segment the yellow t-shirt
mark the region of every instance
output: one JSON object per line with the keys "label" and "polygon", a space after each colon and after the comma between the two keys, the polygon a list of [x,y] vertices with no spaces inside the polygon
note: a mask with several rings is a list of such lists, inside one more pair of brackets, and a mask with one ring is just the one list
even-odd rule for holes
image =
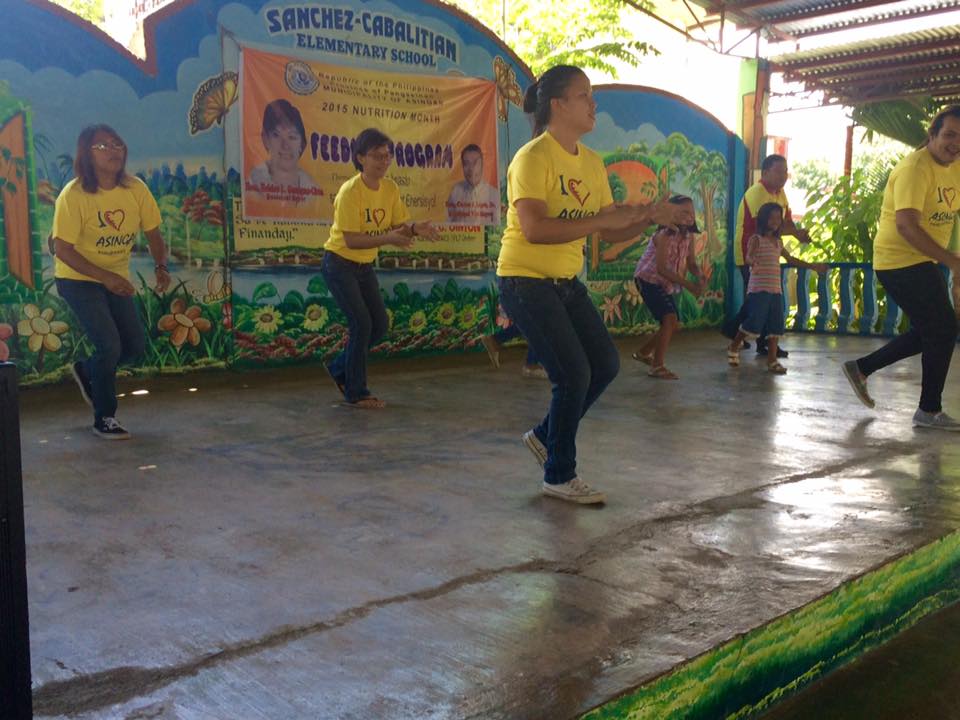
{"label": "yellow t-shirt", "polygon": [[324,245],[325,249],[352,261],[360,263],[372,263],[377,257],[379,248],[355,249],[348,248],[344,240],[344,231],[363,233],[375,236],[387,233],[394,227],[409,221],[409,214],[400,197],[399,187],[390,178],[383,178],[377,190],[369,189],[359,173],[340,187],[334,202],[334,222],[330,229],[329,238]]}
{"label": "yellow t-shirt", "polygon": [[916,250],[896,229],[896,211],[910,209],[921,211],[920,226],[944,249],[949,243],[955,218],[960,206],[960,163],[944,166],[937,163],[926,148],[921,148],[902,159],[890,174],[884,193],[877,235],[874,241],[873,267],[879,270],[890,270],[933,261],[930,257]]}
{"label": "yellow t-shirt", "polygon": [[[129,279],[129,258],[134,244],[141,231],[149,231],[159,227],[162,219],[157,203],[143,181],[133,176],[127,176],[126,185],[107,190],[99,189],[94,193],[85,192],[77,179],[71,180],[56,199],[52,235],[70,244],[88,261],[99,267]],[[78,272],[57,257],[55,261],[55,278],[98,282],[92,278]]]}
{"label": "yellow t-shirt", "polygon": [[739,205],[736,222],[734,250],[735,265],[742,267],[745,263],[745,253],[749,239],[757,233],[757,214],[763,205],[769,203],[775,203],[781,206],[784,220],[791,219],[791,213],[786,195],[782,187],[776,194],[770,192],[762,182],[758,181],[747,189]]}
{"label": "yellow t-shirt", "polygon": [[576,155],[570,154],[547,131],[520,148],[510,164],[507,175],[509,208],[497,266],[497,276],[517,276],[539,278],[572,278],[579,273],[583,265],[584,236],[563,244],[532,244],[524,237],[515,204],[519,199],[537,199],[546,202],[548,217],[574,219],[595,215],[603,208],[614,204],[605,167],[598,154],[578,142]]}

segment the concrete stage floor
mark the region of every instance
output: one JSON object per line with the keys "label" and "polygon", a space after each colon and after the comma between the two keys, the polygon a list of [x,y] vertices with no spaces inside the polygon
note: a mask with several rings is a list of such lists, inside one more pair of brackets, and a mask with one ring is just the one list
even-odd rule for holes
{"label": "concrete stage floor", "polygon": [[[840,371],[840,362],[879,346],[880,339],[788,335],[789,375],[772,377],[749,350],[739,370],[726,367],[723,340],[716,332],[681,333],[667,361],[681,381],[653,381],[629,355],[637,340],[622,341],[622,373],[580,426],[580,471],[610,496],[606,507],[578,507],[539,495],[540,470],[519,439],[548,405],[548,383],[520,378],[521,349],[511,349],[498,372],[480,355],[373,363],[370,386],[391,404],[385,412],[338,408],[333,386],[320,368],[211,373],[121,382],[125,392],[148,387],[149,395],[122,398],[119,416],[135,435],[131,442],[106,443],[90,433],[88,411],[72,384],[21,392],[21,405],[34,689],[37,717],[210,720],[570,718],[784,612],[821,596],[843,581],[960,527],[960,447],[955,436],[910,427],[919,392],[918,358],[871,378],[875,412],[858,404]],[[958,383],[948,381],[945,410],[960,415]]]}

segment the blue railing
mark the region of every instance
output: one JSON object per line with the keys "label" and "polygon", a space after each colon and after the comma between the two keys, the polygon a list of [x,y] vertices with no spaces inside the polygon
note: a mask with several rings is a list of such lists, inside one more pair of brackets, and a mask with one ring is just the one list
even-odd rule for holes
{"label": "blue railing", "polygon": [[[871,263],[838,262],[829,264],[829,272],[820,274],[805,268],[781,265],[781,278],[784,289],[783,304],[787,330],[794,332],[807,332],[891,336],[898,333],[904,320],[903,311],[883,292]],[[735,276],[735,293],[742,298],[743,288],[738,272]],[[940,267],[949,286],[952,280],[948,268]],[[795,285],[792,277],[795,272]]]}

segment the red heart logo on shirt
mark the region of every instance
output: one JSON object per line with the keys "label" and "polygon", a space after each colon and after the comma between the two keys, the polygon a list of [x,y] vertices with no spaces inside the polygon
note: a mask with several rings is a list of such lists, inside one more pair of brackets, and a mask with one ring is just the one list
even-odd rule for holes
{"label": "red heart logo on shirt", "polygon": [[580,192],[580,188],[583,183],[581,180],[575,179],[569,179],[567,185],[570,193],[579,203],[581,208],[590,196],[589,190],[585,195],[581,196]]}
{"label": "red heart logo on shirt", "polygon": [[953,209],[953,203],[956,198],[957,192],[956,188],[951,187],[949,188],[943,188],[942,193],[943,198],[949,208]]}
{"label": "red heart logo on shirt", "polygon": [[378,227],[380,226],[385,217],[385,210],[381,208],[373,210],[372,214],[374,221]]}
{"label": "red heart logo on shirt", "polygon": [[123,210],[114,210],[104,212],[104,219],[106,223],[119,232],[125,219],[125,214]]}

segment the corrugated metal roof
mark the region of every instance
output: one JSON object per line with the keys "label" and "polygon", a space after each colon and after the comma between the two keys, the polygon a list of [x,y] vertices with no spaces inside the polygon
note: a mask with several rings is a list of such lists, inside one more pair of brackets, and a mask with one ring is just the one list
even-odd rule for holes
{"label": "corrugated metal roof", "polygon": [[938,21],[956,23],[960,0],[730,0],[690,0],[710,13],[704,23],[722,21],[735,23],[738,28],[762,32],[774,39],[798,41],[802,38],[872,25],[880,37],[781,55],[770,59],[774,69],[783,72],[787,80],[801,82],[807,90],[824,92],[830,102],[852,104],[921,94],[950,99],[960,95],[960,24],[951,24],[895,35],[886,26],[906,19],[926,17],[931,25]]}
{"label": "corrugated metal roof", "polygon": [[821,90],[837,103],[856,104],[873,100],[922,94],[943,97],[960,92],[960,24],[939,28],[792,53],[770,58],[773,68],[784,73],[785,79],[803,83],[807,90]]}
{"label": "corrugated metal roof", "polygon": [[833,32],[868,25],[892,22],[938,14],[960,9],[960,0],[734,0],[730,2],[723,0],[693,0],[693,2],[715,16],[722,14],[729,20],[742,27],[763,27],[773,34],[778,34],[797,38]]}

